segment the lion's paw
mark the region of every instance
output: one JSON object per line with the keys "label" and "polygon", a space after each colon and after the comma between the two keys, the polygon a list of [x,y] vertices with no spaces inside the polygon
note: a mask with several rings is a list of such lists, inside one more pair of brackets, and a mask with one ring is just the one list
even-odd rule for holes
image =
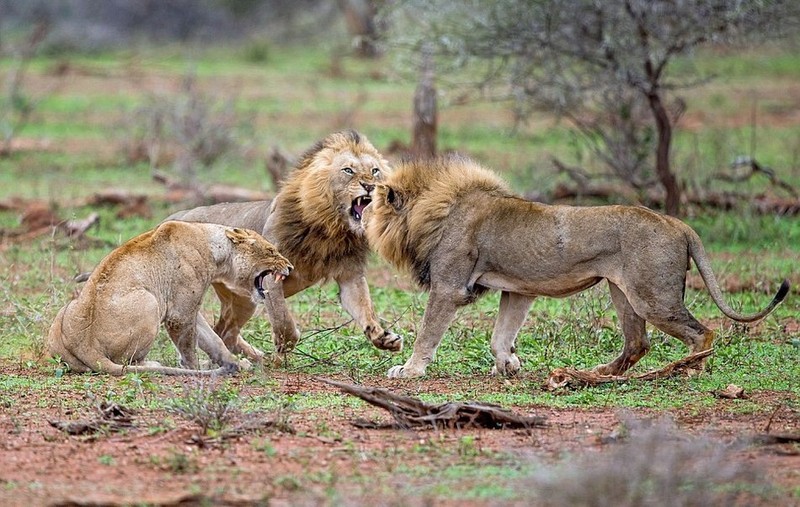
{"label": "lion's paw", "polygon": [[252,369],[252,363],[247,359],[243,358],[238,361],[238,366],[241,371],[248,371]]}
{"label": "lion's paw", "polygon": [[398,352],[402,351],[403,343],[403,338],[399,335],[387,330],[380,336],[372,340],[373,345],[377,348],[394,352]]}
{"label": "lion's paw", "polygon": [[425,375],[425,369],[417,369],[409,367],[405,365],[399,365],[393,367],[388,370],[387,377],[390,378],[409,378],[420,377]]}
{"label": "lion's paw", "polygon": [[502,375],[507,376],[513,376],[519,373],[521,367],[521,363],[516,355],[513,354],[504,360],[498,359],[490,372],[492,376]]}

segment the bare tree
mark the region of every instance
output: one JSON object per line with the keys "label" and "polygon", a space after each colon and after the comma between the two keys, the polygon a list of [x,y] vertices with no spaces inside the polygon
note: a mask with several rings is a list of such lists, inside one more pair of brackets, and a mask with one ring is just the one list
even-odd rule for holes
{"label": "bare tree", "polygon": [[34,101],[24,92],[24,80],[29,63],[36,53],[49,32],[49,23],[43,18],[33,28],[30,34],[17,50],[6,78],[6,88],[5,95],[0,98],[0,156],[9,156],[12,151],[12,141],[27,123],[34,110]]}
{"label": "bare tree", "polygon": [[434,157],[436,153],[437,113],[436,88],[434,83],[435,69],[432,49],[428,43],[422,46],[422,55],[419,74],[419,79],[413,100],[414,110],[412,141],[412,152],[416,155],[422,157]]}
{"label": "bare tree", "polygon": [[[419,37],[437,42],[438,52],[456,62],[480,62],[485,72],[479,86],[500,84],[516,102],[519,118],[524,118],[537,108],[546,108],[567,117],[611,172],[636,188],[645,188],[657,182],[665,193],[666,212],[674,215],[679,213],[681,189],[671,165],[671,145],[675,124],[684,107],[674,95],[677,90],[703,82],[702,76],[677,77],[668,72],[675,59],[708,42],[724,42],[753,34],[776,38],[788,24],[797,22],[800,3],[790,0],[538,0],[437,1],[405,0],[395,4],[429,20],[426,26],[434,28]],[[649,167],[655,167],[654,175],[648,174]]]}
{"label": "bare tree", "polygon": [[380,54],[376,41],[378,34],[378,30],[376,20],[376,9],[374,4],[374,0],[337,0],[343,15],[349,32],[353,38],[357,55],[363,57],[375,57]]}

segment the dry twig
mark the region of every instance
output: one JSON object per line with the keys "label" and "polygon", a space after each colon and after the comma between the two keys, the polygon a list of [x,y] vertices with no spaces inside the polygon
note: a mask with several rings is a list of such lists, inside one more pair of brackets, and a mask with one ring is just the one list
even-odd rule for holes
{"label": "dry twig", "polygon": [[415,398],[394,394],[385,389],[372,387],[365,387],[321,378],[317,380],[337,387],[346,393],[356,396],[373,405],[385,409],[391,413],[399,427],[406,429],[416,427],[452,428],[479,427],[496,429],[505,428],[523,428],[542,427],[546,425],[544,417],[536,416],[527,417],[518,415],[498,405],[474,402],[462,403],[453,402],[436,405],[429,404]]}
{"label": "dry twig", "polygon": [[133,410],[117,404],[104,401],[95,407],[98,413],[96,418],[76,421],[48,421],[50,425],[70,435],[82,435],[93,434],[105,431],[120,431],[127,428],[133,427]]}
{"label": "dry twig", "polygon": [[613,382],[626,382],[630,380],[642,380],[646,381],[667,378],[682,374],[691,374],[701,369],[705,359],[713,353],[713,348],[692,354],[667,365],[660,369],[632,376],[620,375],[602,375],[589,370],[579,370],[572,368],[557,368],[550,374],[546,383],[546,389],[553,390],[570,386],[577,387],[593,386]]}

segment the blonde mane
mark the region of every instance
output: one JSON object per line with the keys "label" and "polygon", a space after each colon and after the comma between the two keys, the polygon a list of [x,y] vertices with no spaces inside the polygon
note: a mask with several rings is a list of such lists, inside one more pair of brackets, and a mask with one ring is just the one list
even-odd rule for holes
{"label": "blonde mane", "polygon": [[336,268],[347,269],[347,266],[337,266],[346,261],[348,265],[358,262],[365,262],[369,247],[365,238],[354,233],[342,218],[342,210],[338,209],[334,193],[329,183],[331,171],[339,171],[340,167],[332,167],[333,158],[339,153],[349,151],[358,157],[368,154],[379,160],[384,160],[367,138],[354,131],[350,130],[331,134],[317,143],[301,156],[296,169],[291,174],[276,197],[273,206],[279,226],[275,238],[285,256],[311,280],[326,278],[336,274]]}
{"label": "blonde mane", "polygon": [[447,218],[465,195],[475,192],[487,193],[498,196],[509,196],[514,195],[499,176],[468,158],[455,156],[432,160],[403,161],[397,166],[384,185],[380,185],[367,226],[367,235],[370,242],[380,255],[399,268],[414,273],[417,280],[424,288],[427,284],[428,260],[433,250],[441,240]]}

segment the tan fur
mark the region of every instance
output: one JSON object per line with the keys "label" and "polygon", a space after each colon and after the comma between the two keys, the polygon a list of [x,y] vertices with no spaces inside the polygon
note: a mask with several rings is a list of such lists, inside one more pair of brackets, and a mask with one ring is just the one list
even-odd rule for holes
{"label": "tan fur", "polygon": [[613,362],[595,368],[601,374],[619,374],[632,367],[651,347],[645,333],[645,320],[685,343],[694,353],[712,347],[714,334],[691,315],[683,303],[686,272],[692,258],[697,266],[715,303],[730,319],[748,322],[765,317],[786,295],[790,286],[785,280],[769,307],[753,315],[740,315],[725,302],[698,235],[683,222],[642,207],[618,206],[585,207],[553,206],[526,201],[513,194],[497,176],[465,157],[402,163],[379,189],[364,218],[368,237],[374,248],[395,266],[410,271],[421,287],[431,290],[422,328],[408,362],[389,370],[389,377],[410,377],[423,375],[458,307],[472,302],[487,290],[501,290],[500,308],[491,343],[495,361],[494,373],[515,374],[521,366],[515,352],[515,339],[535,296],[565,297],[607,280],[625,337],[624,351]]}
{"label": "tan fur", "polygon": [[[110,253],[94,270],[77,298],[60,310],[51,327],[45,344],[50,355],[59,357],[75,372],[97,371],[118,375],[130,372],[201,375],[235,372],[240,365],[219,337],[198,316],[204,293],[212,283],[222,283],[242,297],[259,303],[266,300],[257,290],[266,271],[275,276],[275,284],[290,273],[292,266],[270,243],[253,231],[208,224],[194,224],[170,221],[127,242]],[[180,354],[182,368],[171,368],[145,361],[162,322]],[[214,362],[221,366],[215,370],[199,370],[196,352],[198,340]]]}
{"label": "tan fur", "polygon": [[[274,200],[209,206],[176,213],[168,218],[196,222],[209,222],[238,227],[245,227],[259,231],[293,262],[295,269],[283,284],[283,293],[273,291],[268,299],[267,311],[272,327],[274,342],[279,353],[289,352],[299,339],[299,333],[283,299],[321,282],[334,279],[339,285],[342,305],[376,347],[396,351],[402,348],[402,337],[381,327],[373,310],[365,275],[367,257],[369,250],[361,220],[350,211],[356,198],[370,198],[375,187],[390,171],[388,164],[366,137],[354,131],[332,133],[317,143],[304,154]],[[247,299],[238,297],[221,284],[214,284],[222,305],[220,318],[214,328],[231,350],[244,352],[252,359],[261,359],[263,354],[245,342],[239,334],[242,327],[252,316],[255,308]]]}

